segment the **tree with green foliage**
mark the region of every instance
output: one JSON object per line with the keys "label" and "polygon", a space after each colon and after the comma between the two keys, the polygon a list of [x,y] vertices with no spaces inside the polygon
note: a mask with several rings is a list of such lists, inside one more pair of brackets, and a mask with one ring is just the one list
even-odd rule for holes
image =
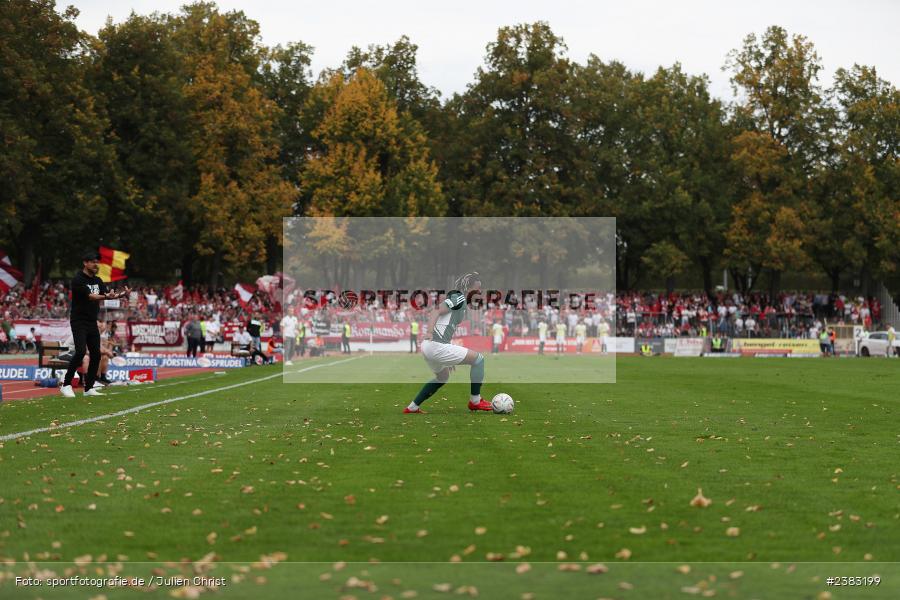
{"label": "tree with green foliage", "polygon": [[189,232],[195,228],[194,214],[187,207],[187,200],[197,172],[191,142],[192,125],[184,86],[187,76],[180,51],[174,43],[171,22],[161,15],[141,16],[134,14],[120,24],[109,23],[100,31],[94,51],[90,82],[108,114],[118,162],[132,192],[127,201],[107,223],[107,231],[113,239],[128,239],[129,274],[158,281],[171,276],[173,265],[181,265],[184,279],[190,284],[192,278],[193,242]]}
{"label": "tree with green foliage", "polygon": [[281,167],[281,174],[296,190],[295,214],[302,214],[303,207],[299,205],[300,176],[312,144],[311,128],[306,121],[304,111],[312,85],[310,65],[313,48],[303,43],[295,42],[283,46],[279,45],[267,51],[262,62],[260,75],[262,86],[267,98],[276,104],[280,111],[276,124],[276,128],[280,149],[278,162]]}
{"label": "tree with green foliage", "polygon": [[278,163],[280,149],[277,128],[280,111],[275,102],[266,97],[258,74],[266,53],[259,40],[258,24],[239,11],[220,13],[212,3],[197,3],[183,7],[181,14],[172,19],[174,40],[181,50],[187,77],[184,87],[191,124],[191,145],[196,171],[187,204],[194,220],[194,252],[211,258],[210,285],[214,284],[223,261],[231,265],[274,263],[268,259],[276,250],[282,234],[281,218],[291,214],[295,196]]}
{"label": "tree with green foliage", "polygon": [[896,191],[900,182],[900,162],[897,157],[900,146],[900,95],[896,87],[879,77],[873,67],[855,65],[852,69],[837,69],[834,88],[830,92],[833,107],[830,131],[834,132],[827,161],[823,165],[816,181],[816,208],[813,221],[816,234],[813,244],[815,260],[831,278],[833,292],[838,290],[841,274],[848,272],[858,275],[865,288],[871,292],[872,277],[886,278],[895,274],[900,260],[900,232],[897,225],[900,214],[900,195]]}
{"label": "tree with green foliage", "polygon": [[59,15],[53,0],[6,0],[0,4],[0,125],[4,141],[0,149],[0,212],[3,216],[0,226],[0,247],[12,243],[14,257],[23,269],[26,283],[30,283],[39,259],[47,269],[58,259],[74,256],[103,239],[102,225],[110,209],[128,193],[119,175],[105,117],[85,80],[90,39],[78,30],[74,22],[78,12],[71,6]]}
{"label": "tree with green foliage", "polygon": [[[434,216],[445,214],[445,205],[437,175],[437,167],[429,157],[425,135],[416,122],[398,111],[396,100],[390,97],[384,84],[367,69],[359,68],[350,78],[336,72],[313,88],[309,102],[311,109],[322,117],[313,134],[319,149],[307,161],[302,177],[309,215],[335,217]],[[401,281],[403,273],[424,241],[406,230],[380,229],[357,232],[337,226],[325,239],[334,242],[333,231],[338,233],[345,249],[353,248],[377,263],[376,280],[381,281],[388,275],[393,283]],[[346,251],[336,255],[322,249],[321,257],[335,259],[334,269],[345,282],[353,266],[353,256]]]}
{"label": "tree with green foliage", "polygon": [[822,92],[816,81],[822,65],[812,43],[801,35],[789,36],[783,28],[772,26],[759,38],[754,34],[747,35],[741,48],[730,52],[726,68],[731,69],[733,89],[743,100],[734,108],[734,123],[744,131],[734,138],[734,157],[741,174],[741,186],[727,238],[726,258],[740,290],[751,287],[763,268],[770,273],[770,292],[773,296],[779,285],[781,273],[790,269],[802,269],[809,266],[808,246],[812,233],[807,227],[810,215],[811,179],[824,155],[822,124],[825,113]]}
{"label": "tree with green foliage", "polygon": [[443,198],[437,179],[437,167],[428,157],[425,137],[421,129],[410,131],[404,128],[394,100],[389,97],[385,85],[366,69],[360,68],[350,79],[336,72],[328,81],[315,86],[310,103],[328,106],[313,134],[322,149],[309,159],[303,174],[304,190],[309,199],[310,214],[348,216],[409,216],[438,215],[444,212]]}
{"label": "tree with green foliage", "polygon": [[478,69],[475,81],[463,95],[453,99],[447,106],[458,123],[446,131],[449,137],[441,142],[452,148],[453,173],[444,178],[451,201],[451,214],[480,215],[554,216],[569,214],[584,203],[586,190],[581,186],[575,166],[575,149],[570,133],[572,117],[570,105],[574,66],[565,56],[566,46],[545,22],[501,28],[495,41],[488,45],[485,66]]}

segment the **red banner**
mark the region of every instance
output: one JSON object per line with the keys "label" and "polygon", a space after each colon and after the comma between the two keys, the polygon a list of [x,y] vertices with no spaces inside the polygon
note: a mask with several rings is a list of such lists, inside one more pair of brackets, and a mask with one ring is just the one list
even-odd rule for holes
{"label": "red banner", "polygon": [[128,323],[128,338],[134,346],[139,347],[147,345],[156,346],[181,346],[183,342],[182,330],[180,321],[133,321]]}
{"label": "red banner", "polygon": [[[369,341],[370,337],[374,341],[389,341],[410,339],[410,322],[405,322],[363,322],[359,323],[351,323],[351,341]],[[454,333],[454,337],[470,336],[469,323],[460,323]],[[336,322],[331,324],[329,337],[340,337],[344,323]],[[426,324],[420,324],[419,340],[427,339],[423,335]]]}

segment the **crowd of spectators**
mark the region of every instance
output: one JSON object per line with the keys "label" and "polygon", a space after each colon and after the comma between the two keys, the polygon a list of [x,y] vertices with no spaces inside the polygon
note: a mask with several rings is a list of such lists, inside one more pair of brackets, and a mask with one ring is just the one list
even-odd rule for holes
{"label": "crowd of spectators", "polygon": [[[780,337],[813,338],[825,323],[860,325],[870,331],[880,323],[881,309],[878,300],[846,295],[803,292],[783,292],[773,299],[764,293],[741,294],[734,292],[721,292],[709,295],[704,292],[663,293],[630,291],[596,296],[591,306],[555,309],[548,305],[538,306],[534,298],[524,305],[492,304],[470,311],[469,326],[477,333],[485,334],[494,323],[499,323],[513,336],[534,334],[542,320],[553,328],[561,318],[571,336],[577,323],[585,323],[589,336],[606,334],[633,337],[668,337],[718,334],[729,337]],[[138,287],[131,292],[123,318],[137,321],[198,319],[220,323],[233,322],[247,323],[254,315],[277,330],[280,317],[278,305],[267,294],[257,291],[248,302],[241,302],[233,289],[221,288],[213,290],[197,285],[187,288],[180,284],[166,287]],[[65,282],[44,281],[35,300],[33,291],[18,285],[0,298],[0,321],[8,336],[12,322],[24,319],[67,318],[69,293]],[[403,323],[414,319],[425,321],[427,316],[410,308],[365,311],[344,309],[333,303],[324,308],[307,309],[300,294],[296,292],[287,297],[287,305],[296,307],[301,320],[324,329],[334,323]]]}
{"label": "crowd of spectators", "polygon": [[617,295],[616,328],[622,335],[635,335],[639,337],[670,337],[706,333],[734,337],[801,338],[815,337],[816,332],[821,331],[824,323],[863,326],[868,332],[881,322],[881,307],[877,298],[854,297],[843,294],[829,294],[791,291],[781,293],[774,299],[763,293],[752,293],[745,296],[735,292],[728,293],[722,292],[711,296],[701,292],[668,295],[649,292],[628,292]]}

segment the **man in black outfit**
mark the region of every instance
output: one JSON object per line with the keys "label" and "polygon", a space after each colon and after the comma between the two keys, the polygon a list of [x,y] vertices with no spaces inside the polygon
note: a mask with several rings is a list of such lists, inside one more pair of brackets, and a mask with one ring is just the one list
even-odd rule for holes
{"label": "man in black outfit", "polygon": [[89,354],[89,364],[83,383],[86,396],[103,396],[94,386],[100,361],[100,334],[97,324],[100,300],[121,298],[129,293],[129,287],[116,291],[109,291],[106,285],[97,275],[99,268],[99,252],[91,251],[83,255],[83,269],[75,275],[71,283],[71,299],[70,321],[74,342],[75,352],[70,361],[61,392],[64,397],[76,397],[71,384],[76,371],[82,363],[86,349]]}

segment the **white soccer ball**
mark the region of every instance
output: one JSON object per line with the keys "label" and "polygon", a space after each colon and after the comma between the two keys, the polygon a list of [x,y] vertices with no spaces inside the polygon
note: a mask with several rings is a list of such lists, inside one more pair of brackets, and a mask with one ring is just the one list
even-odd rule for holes
{"label": "white soccer ball", "polygon": [[491,402],[491,405],[494,413],[503,414],[508,414],[513,412],[515,403],[511,396],[505,393],[501,393],[494,396]]}

